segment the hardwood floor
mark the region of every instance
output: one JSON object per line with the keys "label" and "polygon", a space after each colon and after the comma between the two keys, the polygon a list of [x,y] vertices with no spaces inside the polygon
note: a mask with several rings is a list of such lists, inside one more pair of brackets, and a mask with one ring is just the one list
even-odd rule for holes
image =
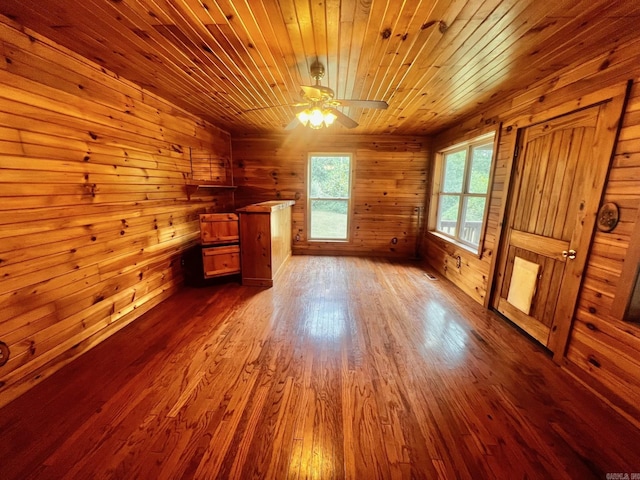
{"label": "hardwood floor", "polygon": [[417,264],[348,257],[292,257],[271,290],[232,284],[185,289],[0,411],[0,479],[17,479],[296,478],[425,478],[429,479],[484,478],[603,478],[607,472],[640,472],[640,433],[554,365],[547,353],[515,328],[476,304],[445,280],[431,281]]}

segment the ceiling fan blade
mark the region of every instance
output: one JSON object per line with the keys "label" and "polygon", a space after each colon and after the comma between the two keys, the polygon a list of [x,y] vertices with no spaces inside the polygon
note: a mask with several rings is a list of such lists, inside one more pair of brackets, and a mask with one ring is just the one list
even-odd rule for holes
{"label": "ceiling fan blade", "polygon": [[348,128],[354,128],[358,126],[359,124],[355,121],[335,108],[330,108],[330,110],[335,116],[336,114],[336,120],[344,126]]}
{"label": "ceiling fan blade", "polygon": [[294,108],[301,107],[306,107],[310,105],[310,103],[308,102],[300,102],[296,103],[290,104],[277,105],[258,107],[242,111],[241,113],[247,113],[268,109],[286,107],[290,107]]}
{"label": "ceiling fan blade", "polygon": [[286,130],[291,130],[295,128],[296,126],[301,124],[297,117],[294,117],[292,121],[283,129]]}
{"label": "ceiling fan blade", "polygon": [[337,103],[337,106],[352,107],[360,108],[383,109],[387,109],[388,105],[386,101],[372,100],[366,100],[344,99],[337,99],[333,102]]}

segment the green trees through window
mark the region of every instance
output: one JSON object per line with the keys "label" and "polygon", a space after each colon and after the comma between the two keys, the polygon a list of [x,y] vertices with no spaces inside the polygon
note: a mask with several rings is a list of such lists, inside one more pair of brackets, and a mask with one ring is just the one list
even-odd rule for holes
{"label": "green trees through window", "polygon": [[309,202],[310,240],[348,240],[348,224],[351,177],[351,156],[347,154],[334,155],[324,154],[310,155],[309,166]]}
{"label": "green trees through window", "polygon": [[478,247],[484,218],[493,151],[493,138],[487,139],[486,137],[477,142],[472,142],[452,150],[440,152],[440,161],[442,162],[437,214],[435,230],[471,246]]}

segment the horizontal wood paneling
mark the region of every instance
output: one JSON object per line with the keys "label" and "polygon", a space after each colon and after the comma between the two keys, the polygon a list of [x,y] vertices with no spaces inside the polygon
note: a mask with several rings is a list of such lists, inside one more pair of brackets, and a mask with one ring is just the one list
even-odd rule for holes
{"label": "horizontal wood paneling", "polygon": [[[640,197],[640,177],[637,173],[640,166],[640,89],[636,83],[632,89],[605,189],[604,201],[617,203],[620,208],[620,223],[611,233],[595,232],[574,318],[574,325],[565,361],[567,368],[631,417],[640,418],[637,401],[640,396],[640,359],[637,354],[640,335],[640,326],[622,321],[611,314],[612,305],[625,299],[616,298],[616,289],[630,242],[639,240],[630,238],[635,225]],[[443,132],[434,141],[434,151],[460,139],[479,134],[490,125],[507,124],[526,115],[554,117],[556,104],[572,101],[577,109],[584,105],[582,98],[589,93],[608,88],[630,79],[640,82],[640,66],[636,63],[639,41],[628,41],[617,46],[608,53],[591,58],[587,61],[574,63],[548,77],[530,85],[520,93],[482,109],[478,114]],[[502,128],[495,178],[491,195],[489,221],[483,256],[479,259],[465,251],[454,247],[427,233],[424,239],[422,251],[428,262],[479,302],[487,303],[488,284],[493,268],[492,260],[504,208],[505,193],[508,183],[516,128]],[[460,254],[463,266],[457,270],[451,267]]]}
{"label": "horizontal wood paneling", "polygon": [[217,197],[198,196],[187,202],[185,182],[191,175],[189,148],[210,152],[215,162],[230,163],[230,135],[39,36],[17,30],[8,22],[0,23],[0,48],[3,54],[0,70],[0,340],[10,346],[10,361],[0,368],[0,406],[6,403],[172,294],[182,282],[181,253],[199,241],[199,213],[233,207],[229,192]]}
{"label": "horizontal wood paneling", "polygon": [[[331,136],[312,131],[295,133],[288,136],[234,137],[232,144],[234,160],[234,180],[238,186],[236,201],[239,206],[262,201],[285,199],[295,200],[292,216],[293,253],[339,253],[409,257],[415,255],[425,196],[428,151],[428,139],[415,137]],[[352,218],[349,242],[308,242],[307,237],[307,165],[309,152],[345,152],[353,154],[354,166],[352,188]]]}
{"label": "horizontal wood paneling", "polygon": [[[493,181],[490,196],[487,223],[484,239],[481,243],[482,251],[477,255],[458,245],[445,240],[440,236],[432,235],[425,227],[425,235],[422,239],[420,247],[421,254],[428,262],[433,267],[481,304],[487,304],[488,295],[487,290],[487,281],[496,245],[496,230],[501,213],[502,197],[502,190],[510,163],[509,155],[506,151],[506,145],[509,145],[509,132],[498,132],[499,126],[498,121],[491,121],[489,125],[467,131],[460,132],[454,127],[451,132],[445,132],[433,139],[433,155],[440,150],[495,130],[498,137],[498,151],[495,155],[496,162]],[[429,211],[428,205],[425,211]]]}

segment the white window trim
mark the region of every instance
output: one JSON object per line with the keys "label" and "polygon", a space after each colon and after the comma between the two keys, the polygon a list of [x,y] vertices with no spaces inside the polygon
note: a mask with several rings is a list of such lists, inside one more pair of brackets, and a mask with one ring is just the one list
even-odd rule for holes
{"label": "white window trim", "polygon": [[[487,224],[496,158],[498,147],[497,143],[498,137],[497,131],[492,131],[438,150],[435,157],[431,186],[432,190],[429,211],[428,232],[433,235],[470,252],[477,256],[481,256]],[[440,205],[440,199],[442,195],[447,195],[447,192],[442,192],[441,187],[443,180],[445,155],[467,149],[467,160],[465,164],[465,173],[462,190],[460,194],[449,193],[460,197],[460,205],[457,222],[457,227],[459,228],[463,211],[462,206],[466,197],[484,197],[486,201],[480,233],[479,242],[477,246],[465,241],[458,237],[436,230],[438,213]],[[486,194],[470,193],[465,193],[468,187],[470,163],[469,154],[473,147],[486,144],[493,142],[493,147],[488,186]]]}
{"label": "white window trim", "polygon": [[[307,186],[306,190],[307,196],[307,213],[306,217],[307,225],[307,241],[310,243],[347,243],[351,242],[352,234],[352,201],[353,195],[355,155],[351,152],[346,152],[309,152],[307,160],[307,176],[306,174]],[[349,196],[345,197],[327,198],[328,197],[318,198],[311,196],[311,159],[314,157],[333,157],[331,156],[342,157],[349,157]],[[347,201],[347,236],[345,239],[325,238],[311,238],[311,204],[312,200],[336,200]]]}

